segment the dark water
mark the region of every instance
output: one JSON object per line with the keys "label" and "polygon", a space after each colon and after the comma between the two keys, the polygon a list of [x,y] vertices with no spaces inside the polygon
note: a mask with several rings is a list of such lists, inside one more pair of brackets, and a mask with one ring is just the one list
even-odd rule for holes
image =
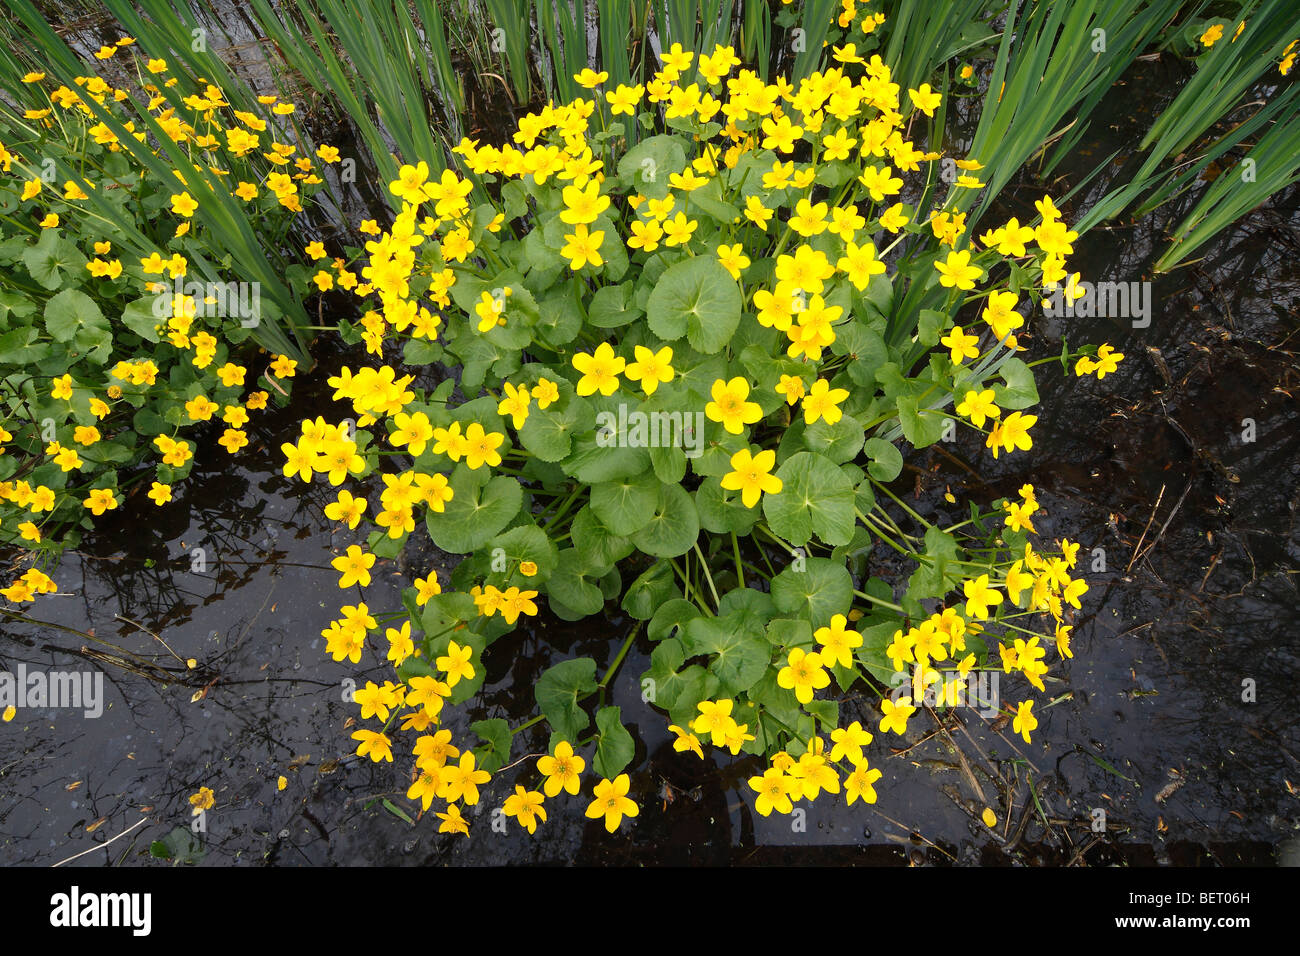
{"label": "dark water", "polygon": [[[1204,248],[1202,261],[1157,278],[1151,325],[1137,330],[1125,319],[1030,319],[1033,356],[1059,353],[1061,341],[1109,341],[1128,357],[1103,383],[1040,366],[1034,451],[994,460],[965,439],[912,455],[895,489],[923,514],[960,519],[941,494],[987,502],[1032,481],[1048,517],[1036,520],[1041,536],[1078,539],[1084,568],[1103,550],[1107,569],[1092,574],[1073,638],[1074,660],[1053,668],[1032,746],[967,709],[939,724],[918,719],[894,756],[879,737],[867,754],[885,773],[874,808],[820,798],[801,823],[754,814],[747,778],[761,769],[757,759],[673,754],[664,716],[641,702],[639,682],[651,645],[639,640],[608,689],[638,745],[631,775],[642,815],[613,838],[582,815],[589,796],[547,800],[548,820],[532,838],[511,821],[503,835],[487,819],[512,791],[518,769],[495,777],[469,815],[473,839],[438,835],[432,817],[412,826],[382,805],[386,798],[408,813],[409,762],[375,764],[352,756],[343,679],[384,681],[392,672],[370,651],[359,668],[329,660],[320,631],[346,602],[329,561],[355,539],[322,517],[334,489],[283,479],[278,449],[305,415],[340,416],[322,379],[346,358],[323,349],[320,368],[296,386],[292,407],[253,419],[250,447],[233,460],[211,440],[175,502],[160,510],[138,494],[58,569],[59,594],[36,602],[32,617],[73,630],[9,622],[0,624],[0,667],[102,671],[107,710],[96,720],[66,711],[24,711],[0,729],[0,862],[47,865],[90,850],[71,865],[150,864],[149,844],[191,824],[188,796],[206,785],[217,795],[201,838],[200,864],[390,864],[548,862],[1174,863],[1188,865],[1272,862],[1276,846],[1300,832],[1300,738],[1296,726],[1299,459],[1297,330],[1300,326],[1300,191],[1291,189]],[[569,625],[545,617],[489,648],[481,704],[447,720],[457,744],[470,740],[469,722],[489,716],[520,723],[533,713],[531,685],[552,661],[589,654],[604,673],[632,623],[615,615]],[[1178,209],[1091,231],[1071,261],[1089,280],[1145,280]],[[396,562],[378,561],[366,599],[373,610],[397,609],[402,581],[451,563],[417,543]],[[1117,88],[1111,116],[1159,108],[1172,83],[1158,64],[1141,66],[1129,80],[1156,94]],[[1096,126],[1080,149],[1079,170],[1128,141],[1130,130]],[[1005,213],[1024,216],[1045,186],[1026,180],[1004,194]],[[546,749],[541,733],[517,736],[513,760]],[[840,720],[871,719],[870,700],[846,701]],[[999,816],[993,831],[978,821],[984,805]],[[143,819],[149,821],[104,849],[95,848]],[[193,571],[192,549],[204,548],[206,570]],[[1106,832],[1093,832],[1094,810],[1105,809]]]}

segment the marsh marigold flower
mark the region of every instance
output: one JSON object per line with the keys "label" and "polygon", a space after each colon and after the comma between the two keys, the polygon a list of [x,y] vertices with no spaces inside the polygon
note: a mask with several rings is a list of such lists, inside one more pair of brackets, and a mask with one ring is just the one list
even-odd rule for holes
{"label": "marsh marigold flower", "polygon": [[640,809],[627,795],[630,788],[630,777],[625,773],[619,775],[612,781],[606,779],[598,782],[594,790],[594,798],[586,811],[586,816],[590,819],[597,819],[603,816],[606,830],[611,833],[616,831],[623,817],[636,817]]}

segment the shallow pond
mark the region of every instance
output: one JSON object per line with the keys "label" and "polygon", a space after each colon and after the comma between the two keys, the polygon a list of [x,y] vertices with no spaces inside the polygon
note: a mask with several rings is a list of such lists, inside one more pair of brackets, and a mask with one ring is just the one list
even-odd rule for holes
{"label": "shallow pond", "polygon": [[[1271,863],[1276,847],[1300,833],[1300,737],[1297,728],[1300,441],[1295,390],[1300,384],[1300,190],[1292,188],[1205,249],[1202,261],[1156,279],[1150,327],[1108,318],[1030,319],[1032,356],[1058,354],[1061,341],[1111,341],[1128,359],[1100,384],[1041,366],[1034,451],[994,461],[965,439],[913,453],[894,490],[922,513],[956,518],[942,493],[988,502],[1031,481],[1046,512],[1039,533],[1080,540],[1090,589],[1073,640],[1074,659],[1055,671],[1032,747],[968,709],[937,723],[917,720],[896,754],[872,744],[873,763],[885,771],[876,806],[816,803],[803,821],[755,815],[746,780],[760,769],[756,759],[673,754],[664,716],[640,700],[651,644],[638,640],[609,688],[638,744],[631,777],[642,815],[613,838],[583,816],[585,798],[557,798],[535,838],[513,825],[502,835],[486,817],[512,791],[514,772],[503,773],[484,790],[472,839],[436,835],[436,821],[407,822],[408,764],[376,764],[352,756],[344,679],[384,681],[390,669],[370,652],[361,670],[328,659],[320,633],[341,602],[330,560],[353,540],[322,517],[329,486],[293,484],[280,475],[280,448],[303,416],[340,415],[322,382],[347,357],[324,345],[317,370],[297,384],[291,406],[254,421],[251,446],[232,461],[211,439],[176,501],[159,510],[138,494],[58,569],[59,594],[36,603],[32,622],[0,623],[0,666],[102,672],[106,709],[94,720],[66,710],[24,710],[0,731],[0,861],[46,865],[80,854],[74,865],[149,864],[149,843],[190,832],[189,794],[206,785],[217,793],[193,858],[201,864],[396,864],[566,862]],[[544,615],[485,653],[488,678],[476,709],[459,711],[448,725],[462,742],[472,720],[497,716],[519,723],[532,714],[532,683],[553,660],[589,654],[604,672],[633,622],[614,615],[569,625]],[[1179,210],[1090,232],[1075,263],[1088,279],[1142,280]],[[396,608],[403,575],[450,567],[447,557],[413,544],[398,561],[379,561],[367,599],[372,608]],[[1128,134],[1121,128],[1090,130],[1079,159],[1109,154]],[[1025,181],[1004,194],[1008,214],[1022,214],[1045,187]],[[522,735],[513,758],[545,749],[541,735]],[[871,701],[847,701],[843,719],[870,719]],[[1114,115],[1130,107],[1129,90],[1116,89]],[[148,821],[102,851],[93,848],[143,820]],[[984,805],[998,814],[993,830],[978,820]],[[1094,832],[1095,810],[1105,810],[1105,832]]]}

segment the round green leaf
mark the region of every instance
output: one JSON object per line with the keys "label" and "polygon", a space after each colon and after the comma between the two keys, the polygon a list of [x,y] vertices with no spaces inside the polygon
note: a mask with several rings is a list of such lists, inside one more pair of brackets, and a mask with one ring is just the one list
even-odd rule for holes
{"label": "round green leaf", "polygon": [[742,301],[738,287],[728,272],[713,257],[697,256],[677,263],[667,269],[654,287],[647,304],[648,325],[652,331],[667,342],[686,336],[693,348],[706,354],[718,353],[728,344],[738,327],[742,312]]}
{"label": "round green leaf", "polygon": [[647,554],[663,558],[675,557],[689,551],[699,536],[700,526],[694,500],[679,484],[660,484],[657,502],[650,520],[638,531],[631,536],[636,547]]}
{"label": "round green leaf", "polygon": [[487,543],[513,519],[522,506],[522,489],[517,480],[508,476],[495,476],[484,485],[469,470],[458,468],[451,478],[453,497],[446,505],[443,513],[428,512],[426,521],[433,543],[443,551],[465,554],[473,551]]}
{"label": "round green leaf", "polygon": [[802,452],[791,456],[775,473],[784,485],[780,493],[763,495],[763,512],[772,531],[798,546],[806,545],[815,534],[821,541],[834,546],[846,544],[851,540],[855,524],[853,483],[830,459],[816,453]]}
{"label": "round green leaf", "polygon": [[759,680],[767,669],[771,659],[772,649],[765,636],[763,623],[747,615],[741,609],[721,618],[695,618],[686,625],[686,648],[691,655],[708,655],[712,657],[707,669],[718,678],[721,689],[729,695],[744,693]]}
{"label": "round green leaf", "polygon": [[576,515],[571,526],[571,536],[581,571],[594,576],[602,576],[617,562],[632,552],[634,546],[626,537],[612,534],[599,520],[589,506],[584,506]]}
{"label": "round green leaf", "polygon": [[539,677],[535,688],[535,695],[539,708],[557,735],[572,744],[576,744],[580,734],[588,725],[589,718],[579,705],[579,699],[596,689],[595,673],[596,665],[592,658],[578,658],[555,664]]}
{"label": "round green leaf", "polygon": [[891,443],[879,438],[870,438],[865,443],[864,449],[871,461],[867,468],[870,475],[878,481],[887,482],[894,480],[901,473],[903,462],[902,455],[898,448]]}
{"label": "round green leaf", "polygon": [[626,612],[640,620],[650,620],[658,608],[670,601],[681,598],[681,592],[670,564],[661,561],[655,563],[638,577],[628,588],[621,605]]}
{"label": "round green leaf", "polygon": [[529,524],[513,528],[497,536],[491,541],[493,566],[495,570],[498,557],[503,558],[507,570],[516,578],[520,577],[518,569],[521,562],[530,561],[537,565],[536,576],[521,579],[534,585],[545,582],[556,567],[558,553],[556,547],[542,530],[535,525]]}
{"label": "round green leaf", "polygon": [[590,429],[595,421],[594,414],[585,399],[572,394],[545,409],[533,408],[518,433],[519,441],[531,454],[545,462],[558,462],[568,456],[572,449],[573,435]]}
{"label": "round green leaf", "polygon": [[579,619],[599,612],[604,606],[604,596],[599,588],[589,580],[583,572],[583,558],[573,549],[566,549],[559,554],[556,568],[545,585],[548,596],[552,598],[552,610],[556,610],[556,601],[573,613],[567,619]]}
{"label": "round green leaf", "polygon": [[658,641],[669,635],[674,628],[682,629],[687,622],[702,615],[695,603],[679,598],[664,603],[657,608],[647,628],[647,636],[653,641]]}
{"label": "round green leaf", "polygon": [[784,614],[797,614],[805,618],[815,627],[827,625],[834,614],[848,614],[853,598],[853,584],[851,575],[843,564],[824,558],[805,558],[780,573],[772,580],[771,594],[778,611]]}
{"label": "round green leaf", "polygon": [[98,305],[85,293],[75,289],[65,289],[50,298],[45,307],[44,314],[46,329],[55,341],[69,342],[80,329],[109,331],[108,325]]}
{"label": "round green leaf", "polygon": [[610,533],[623,536],[631,535],[641,529],[650,521],[659,498],[660,483],[652,472],[634,477],[626,477],[593,485],[591,489],[591,507],[596,516]]}
{"label": "round green leaf", "polygon": [[726,533],[749,534],[760,515],[758,507],[748,508],[744,506],[739,492],[729,492],[721,488],[719,478],[709,478],[702,482],[695,494],[695,501],[701,526],[706,530],[715,533]]}

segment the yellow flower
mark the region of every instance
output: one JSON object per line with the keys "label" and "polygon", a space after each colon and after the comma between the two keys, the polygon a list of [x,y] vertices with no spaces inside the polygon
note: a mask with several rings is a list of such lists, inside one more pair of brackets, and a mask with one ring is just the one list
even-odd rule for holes
{"label": "yellow flower", "polygon": [[460,833],[468,836],[468,823],[463,817],[458,806],[452,803],[445,813],[437,813],[436,815],[442,822],[439,827],[439,833]]}
{"label": "yellow flower", "polygon": [[469,425],[464,436],[464,453],[467,465],[472,471],[486,464],[491,467],[500,466],[502,459],[497,449],[504,440],[505,436],[499,433],[485,431],[481,424],[474,422]]}
{"label": "yellow flower", "polygon": [[561,250],[561,255],[569,260],[572,271],[578,271],[589,264],[595,267],[602,267],[603,261],[599,249],[604,239],[604,233],[601,229],[590,233],[586,224],[580,224],[575,227],[574,233],[565,236],[565,244]]}
{"label": "yellow flower", "polygon": [[848,805],[852,805],[860,797],[865,803],[874,804],[877,800],[877,795],[874,788],[874,783],[880,779],[882,775],[881,770],[870,768],[864,758],[861,762],[853,762],[854,769],[845,780],[845,792]]}
{"label": "yellow flower", "polygon": [[521,785],[516,785],[515,794],[506,799],[502,808],[505,816],[510,817],[516,817],[522,826],[526,828],[530,834],[535,832],[538,819],[544,822],[546,818],[546,812],[542,806],[543,799],[542,794],[536,791],[528,791]]}
{"label": "yellow flower", "polygon": [[672,347],[665,346],[657,352],[638,344],[634,349],[634,362],[627,365],[625,375],[631,381],[640,381],[644,393],[648,396],[654,394],[660,384],[672,381],[675,374],[671,364],[674,355]]}
{"label": "yellow flower", "polygon": [[1207,48],[1211,47],[1223,36],[1224,30],[1224,25],[1220,23],[1216,23],[1208,26],[1199,39],[1200,43]]}
{"label": "yellow flower", "polygon": [[360,756],[370,756],[375,763],[382,761],[392,762],[391,740],[382,733],[363,729],[355,732],[351,735],[352,739],[360,741],[356,753]]}
{"label": "yellow flower", "polygon": [[148,493],[148,497],[158,506],[161,506],[167,502],[172,500],[172,490],[171,485],[154,481]]}
{"label": "yellow flower", "polygon": [[638,219],[631,223],[632,236],[626,241],[629,248],[641,250],[648,253],[656,250],[663,235],[663,229],[656,221],[644,222]]}
{"label": "yellow flower", "polygon": [[744,211],[745,216],[766,232],[768,222],[773,215],[773,211],[764,207],[761,200],[756,196],[751,196],[747,199]]}
{"label": "yellow flower", "polygon": [[448,687],[454,687],[461,679],[472,680],[475,675],[475,670],[470,661],[474,649],[467,645],[462,647],[452,640],[448,647],[446,655],[440,656],[435,660],[435,666],[448,675],[446,683]]}
{"label": "yellow flower", "polygon": [[846,254],[837,261],[837,268],[845,273],[851,283],[859,290],[864,290],[870,282],[871,276],[884,273],[886,269],[885,264],[877,259],[874,243],[866,241],[861,248],[850,240],[846,246]]}
{"label": "yellow flower", "polygon": [[977,358],[979,354],[978,344],[979,336],[966,334],[960,326],[955,326],[948,334],[940,339],[941,344],[950,349],[951,360],[958,365],[968,358]]}
{"label": "yellow flower", "polygon": [[637,816],[639,811],[637,804],[627,797],[630,787],[630,777],[626,773],[618,775],[613,781],[604,779],[597,783],[594,790],[594,799],[585,811],[588,819],[597,819],[603,816],[607,832],[614,833],[624,816],[631,817]]}
{"label": "yellow flower", "polygon": [[185,404],[185,409],[191,421],[206,421],[212,418],[213,412],[217,410],[217,403],[209,400],[206,395],[197,395]]}
{"label": "yellow flower", "polygon": [[817,652],[806,652],[800,648],[794,648],[788,654],[787,665],[779,671],[777,681],[779,686],[785,689],[793,689],[799,702],[806,705],[813,699],[815,690],[823,689],[829,685],[831,677],[824,671],[821,655]]}
{"label": "yellow flower", "polygon": [[114,489],[91,489],[88,497],[83,500],[83,506],[97,516],[102,515],[105,511],[116,509],[118,505]]}
{"label": "yellow flower", "polygon": [[405,620],[400,629],[386,628],[385,636],[389,642],[389,650],[385,658],[398,667],[414,653],[414,643],[410,635],[411,627],[411,621]]}
{"label": "yellow flower", "polygon": [[789,220],[789,226],[802,237],[809,237],[825,232],[827,225],[825,220],[828,210],[827,203],[823,202],[813,205],[807,198],[802,198],[797,203],[793,214]]}
{"label": "yellow flower", "polygon": [[771,767],[764,772],[762,776],[753,776],[748,781],[749,787],[756,792],[755,809],[761,816],[769,816],[773,810],[783,814],[790,813],[793,809],[790,797],[791,792],[799,787],[799,783],[776,767]]}
{"label": "yellow flower", "polygon": [[1005,420],[993,427],[988,436],[986,446],[991,449],[996,460],[1000,449],[1008,451],[1018,450],[1029,450],[1032,446],[1032,439],[1028,432],[1029,428],[1037,422],[1037,416],[1023,414],[1018,411],[1010,413]]}
{"label": "yellow flower", "polygon": [[248,419],[247,413],[243,407],[236,405],[226,405],[222,412],[222,417],[225,422],[233,428],[241,428],[247,423]]}
{"label": "yellow flower", "polygon": [[824,648],[819,652],[823,661],[828,664],[836,664],[844,668],[850,668],[853,664],[852,651],[863,644],[863,637],[855,631],[846,629],[848,621],[845,615],[837,614],[832,617],[830,625],[818,628],[813,637]]}
{"label": "yellow flower", "polygon": [[665,237],[665,244],[669,246],[679,246],[688,241],[698,225],[698,221],[689,219],[680,211],[673,219],[665,221],[663,225]]}
{"label": "yellow flower", "polygon": [[694,752],[700,759],[704,759],[699,739],[693,734],[676,725],[669,725],[669,731],[677,735],[673,745],[675,752]]}
{"label": "yellow flower", "polygon": [[742,503],[748,508],[755,507],[763,493],[774,494],[782,491],[783,481],[770,473],[775,464],[775,450],[760,450],[757,455],[752,455],[749,449],[745,447],[731,456],[730,463],[733,470],[721,478],[721,486],[724,490],[741,491]]}
{"label": "yellow flower", "polygon": [[918,709],[912,705],[912,700],[910,696],[901,696],[897,703],[887,698],[881,701],[883,716],[878,728],[883,732],[892,731],[900,735],[905,733],[908,718]]}
{"label": "yellow flower", "polygon": [[476,759],[474,753],[462,753],[458,765],[449,763],[443,768],[442,783],[438,792],[438,796],[449,801],[463,800],[467,805],[475,805],[479,799],[478,786],[489,782],[490,774],[486,771],[475,767]]}
{"label": "yellow flower", "polygon": [[984,275],[984,271],[979,267],[970,265],[970,251],[950,251],[945,261],[935,261],[935,268],[940,274],[940,284],[945,287],[955,287],[961,290],[969,290],[974,288],[974,282]]}
{"label": "yellow flower", "polygon": [[744,254],[742,243],[736,243],[730,246],[720,244],[717,250],[718,260],[727,270],[733,279],[739,280],[743,271],[751,264],[751,260]]}
{"label": "yellow flower", "polygon": [[803,379],[799,377],[782,374],[778,383],[775,387],[776,392],[784,396],[788,405],[793,406],[806,394],[806,388]]}
{"label": "yellow flower", "polygon": [[728,381],[719,379],[714,382],[711,389],[712,400],[706,404],[705,413],[709,420],[723,424],[726,431],[732,434],[740,434],[743,430],[744,426],[758,422],[762,416],[761,407],[756,403],[747,401],[750,390],[749,384],[741,377],[736,377]]}
{"label": "yellow flower", "polygon": [[610,105],[611,115],[633,115],[636,107],[644,93],[644,85],[629,87],[620,84],[616,89],[605,93],[606,98]]}
{"label": "yellow flower", "polygon": [[887,196],[897,194],[901,189],[903,182],[901,178],[892,176],[892,170],[889,166],[879,167],[873,165],[866,168],[857,180],[863,185],[874,202],[883,202]]}
{"label": "yellow flower", "polygon": [[539,409],[545,409],[559,399],[559,391],[557,383],[542,377],[534,387],[531,394],[533,399],[537,402]]}
{"label": "yellow flower", "polygon": [[1097,360],[1093,365],[1091,371],[1095,372],[1099,380],[1103,379],[1106,374],[1116,371],[1119,363],[1125,357],[1123,353],[1114,352],[1110,344],[1102,344],[1097,351]]}
{"label": "yellow flower", "polygon": [[605,396],[612,395],[619,387],[618,375],[626,369],[626,360],[615,355],[611,346],[607,343],[601,343],[593,354],[579,353],[572,358],[573,367],[582,375],[576,387],[578,396],[588,396],[598,391]]}
{"label": "yellow flower", "polygon": [[523,426],[529,413],[530,395],[527,387],[522,385],[517,387],[510,383],[504,383],[504,389],[506,397],[499,402],[497,410],[499,415],[511,415],[513,427],[517,430]]}
{"label": "yellow flower", "polygon": [[358,584],[364,587],[369,585],[371,580],[370,569],[374,564],[376,559],[374,554],[364,553],[360,547],[356,544],[349,546],[346,553],[332,560],[331,565],[342,574],[339,583],[339,588],[348,588],[354,584]]}
{"label": "yellow flower", "polygon": [[411,414],[400,412],[392,418],[396,429],[389,435],[390,442],[396,447],[405,446],[412,456],[419,456],[424,450],[428,442],[434,436],[434,430],[427,416],[422,411]]}
{"label": "yellow flower", "polygon": [[1004,525],[1015,531],[1026,529],[1036,534],[1037,532],[1032,523],[1031,517],[1036,509],[1032,503],[1024,504],[1008,501],[1005,506],[1008,513],[1004,520]]}
{"label": "yellow flower", "polygon": [[215,805],[215,793],[209,788],[205,786],[200,788],[198,792],[189,797],[189,801],[194,810],[195,815],[202,811],[210,809]]}
{"label": "yellow flower", "polygon": [[538,770],[547,778],[543,788],[547,797],[555,797],[563,790],[572,795],[578,795],[580,788],[580,776],[585,767],[585,760],[575,754],[570,743],[562,740],[556,745],[554,754],[541,757],[538,762]]}
{"label": "yellow flower", "polygon": [[236,428],[227,428],[218,441],[230,454],[234,454],[241,448],[248,444],[248,438],[245,432]]}
{"label": "yellow flower", "polygon": [[[609,197],[600,194],[600,184],[592,179],[584,186],[572,185],[564,187],[562,194],[564,206],[560,213],[561,221],[569,225],[589,224],[594,222],[610,205]],[[596,240],[597,246],[600,240]]]}
{"label": "yellow flower", "polygon": [[991,388],[978,392],[969,389],[965,394],[963,401],[956,406],[957,413],[968,418],[977,427],[983,427],[986,417],[995,418],[1000,416],[1001,410],[994,402],[995,393]]}
{"label": "yellow flower", "polygon": [[197,201],[187,192],[171,195],[171,205],[174,212],[179,215],[186,217],[192,216],[198,206]]}
{"label": "yellow flower", "polygon": [[1001,604],[1003,597],[1001,593],[989,586],[989,577],[986,573],[973,580],[968,580],[963,583],[963,588],[966,599],[965,613],[968,618],[977,618],[983,620],[989,617],[989,606],[995,607]]}
{"label": "yellow flower", "polygon": [[928,117],[932,117],[942,98],[941,94],[932,90],[928,83],[915,90],[909,88],[908,93],[912,102],[917,109],[925,113]]}
{"label": "yellow flower", "polygon": [[879,221],[881,226],[891,232],[896,233],[911,220],[904,211],[906,207],[901,203],[897,203],[881,214]]}
{"label": "yellow flower", "polygon": [[365,499],[356,499],[348,490],[340,490],[336,501],[326,506],[324,510],[325,515],[329,520],[346,522],[350,529],[354,529],[359,521],[368,504]]}
{"label": "yellow flower", "polygon": [[1029,735],[1031,731],[1037,728],[1039,720],[1032,714],[1033,700],[1019,702],[1016,714],[1013,720],[1013,732],[1021,735],[1027,744],[1032,742]]}
{"label": "yellow flower", "polygon": [[843,414],[838,405],[849,397],[849,391],[841,388],[832,389],[826,381],[819,378],[813,385],[810,391],[803,399],[803,405],[805,424],[811,425],[820,419],[832,426],[841,420]]}

